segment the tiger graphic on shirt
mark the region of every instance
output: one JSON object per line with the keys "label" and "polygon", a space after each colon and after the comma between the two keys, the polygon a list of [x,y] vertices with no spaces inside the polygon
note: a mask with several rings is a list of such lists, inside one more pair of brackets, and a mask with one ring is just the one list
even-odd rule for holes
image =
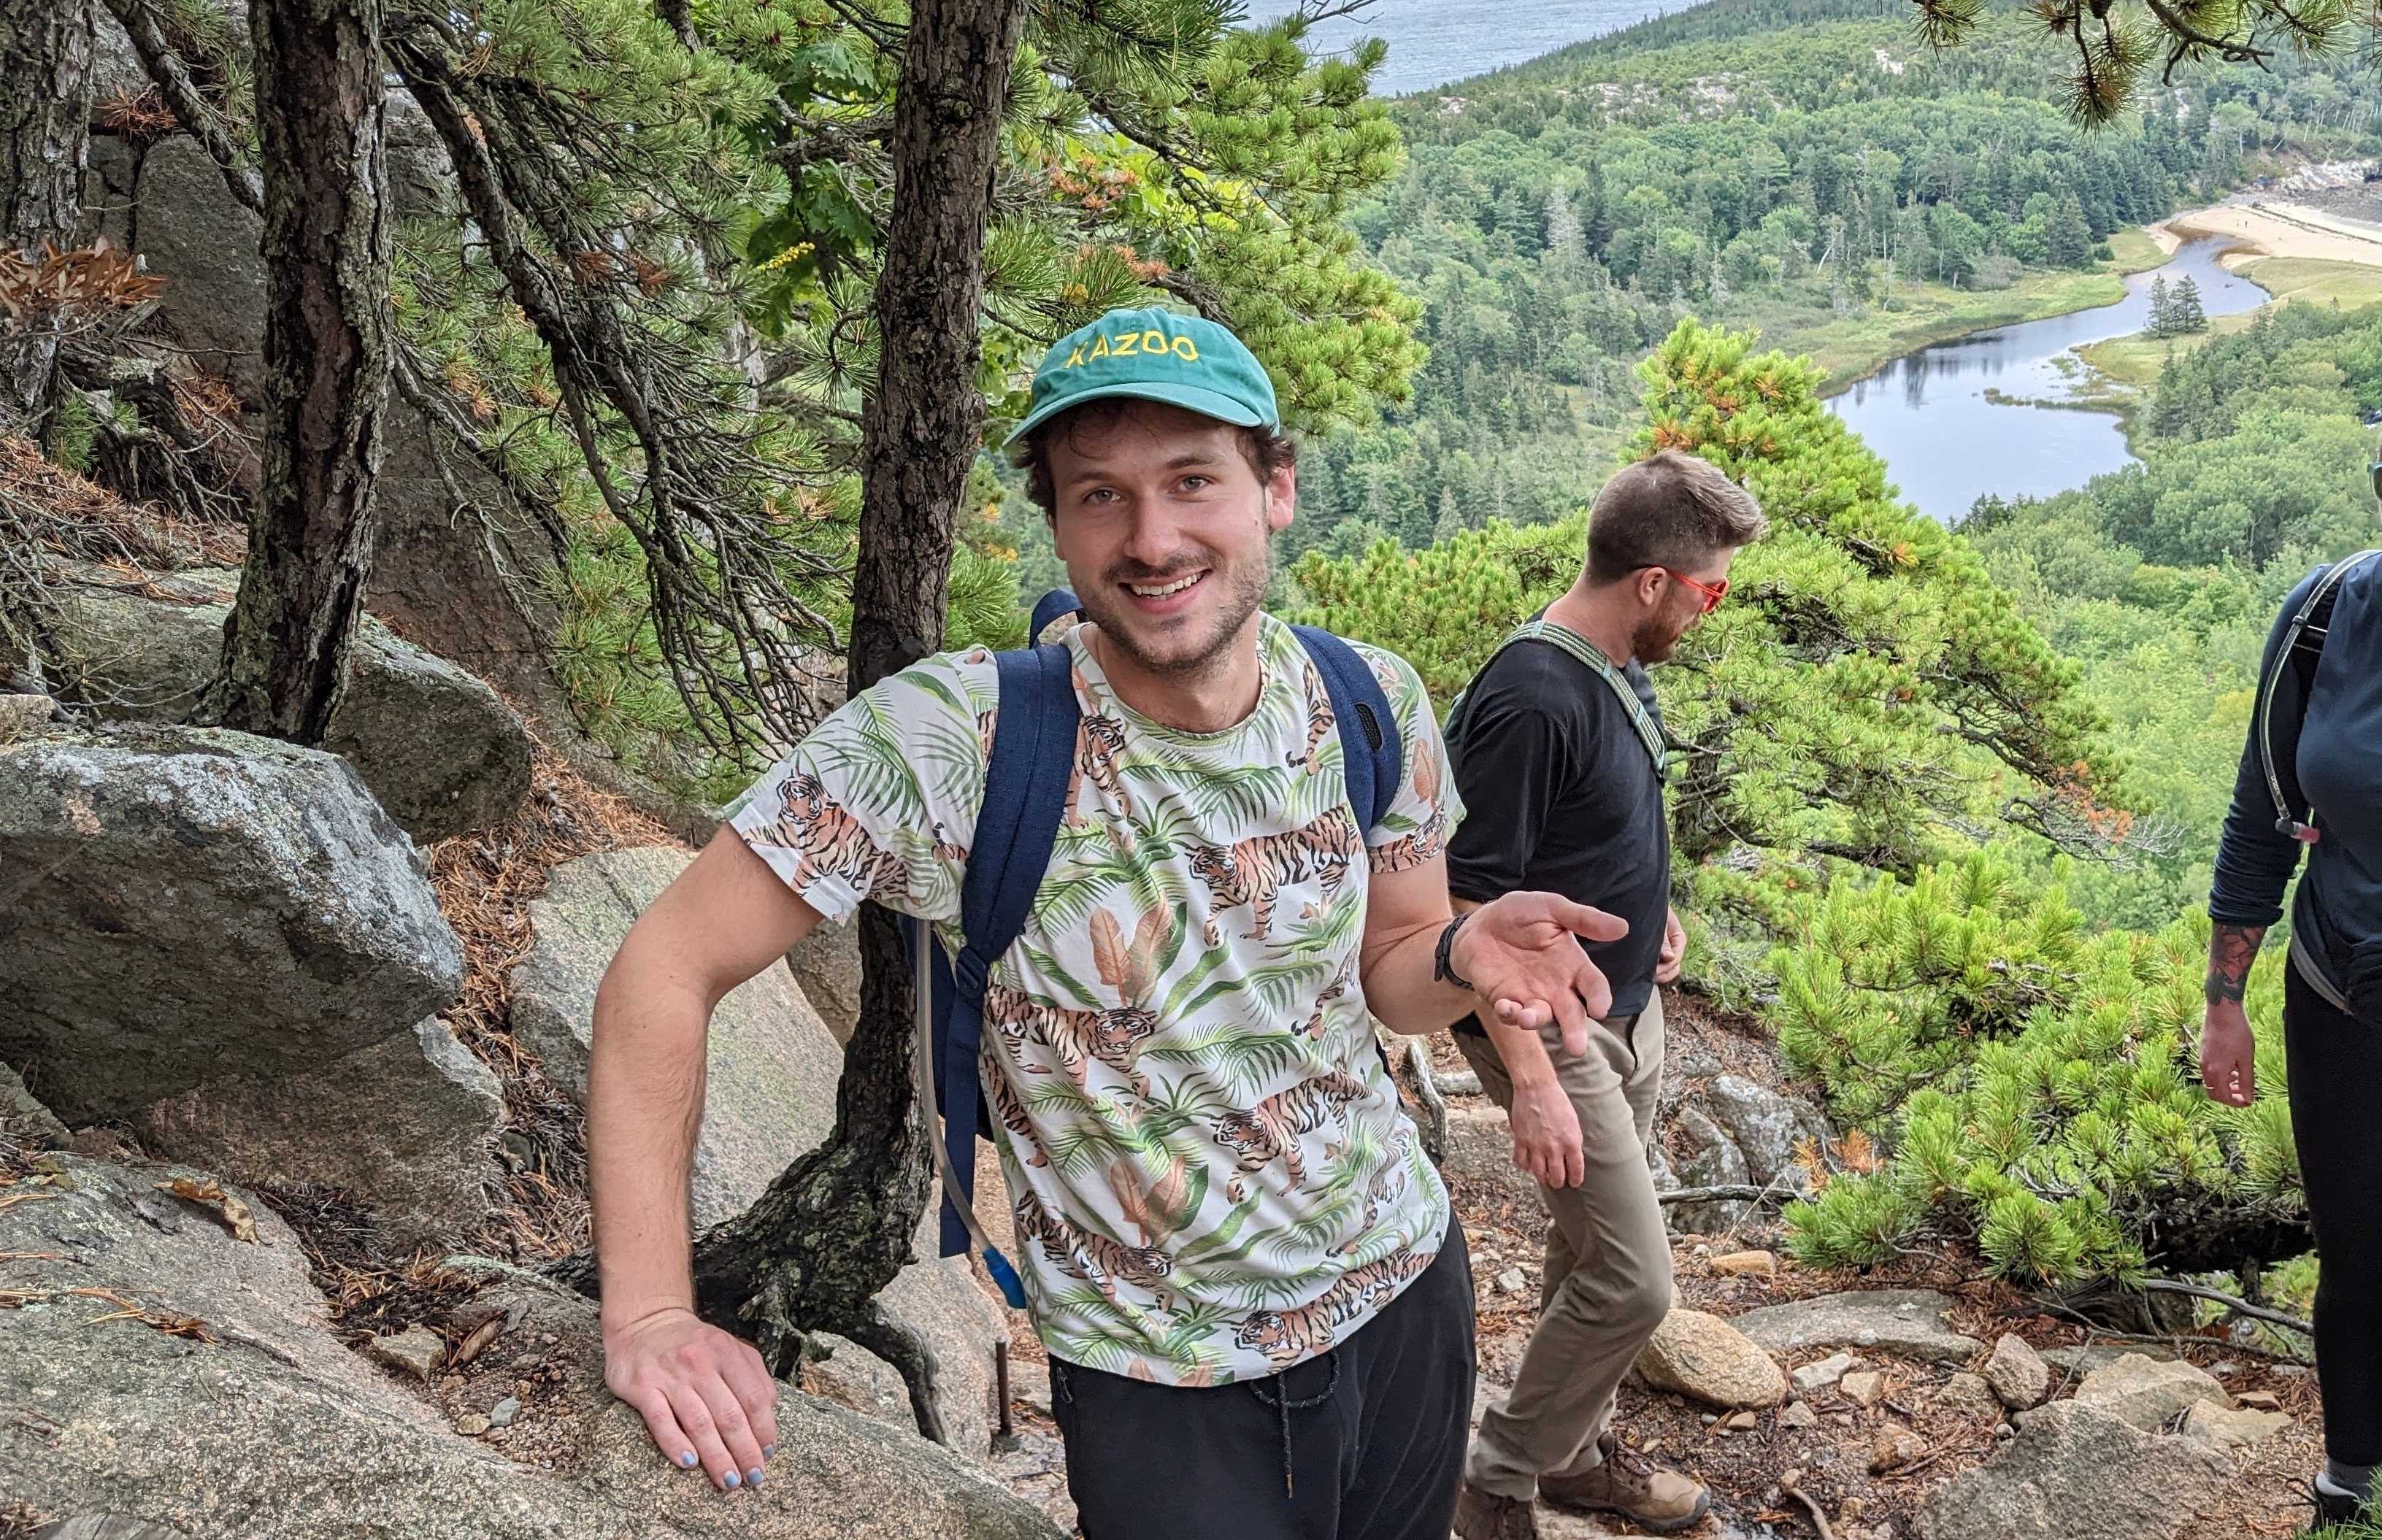
{"label": "tiger graphic on shirt", "polygon": [[1310,685],[1311,693],[1307,718],[1307,730],[1303,752],[1289,756],[1288,764],[1303,768],[1304,774],[1310,776],[1320,773],[1322,766],[1318,753],[1323,742],[1333,732],[1336,717],[1328,694]]}
{"label": "tiger graphic on shirt", "polygon": [[1120,768],[1126,748],[1123,725],[1113,716],[1089,713],[1082,718],[1065,800],[1069,823],[1079,825],[1091,820],[1080,804],[1081,788],[1086,779],[1113,802],[1115,813],[1129,820],[1133,811],[1123,785]]}
{"label": "tiger graphic on shirt", "polygon": [[793,851],[799,859],[792,883],[798,890],[816,877],[832,877],[882,900],[896,900],[909,893],[908,871],[896,855],[877,846],[856,819],[829,795],[817,776],[797,767],[778,779],[773,788],[780,815],[744,833],[748,842]]}
{"label": "tiger graphic on shirt", "polygon": [[1339,1327],[1369,1314],[1376,1302],[1418,1274],[1433,1261],[1436,1252],[1411,1249],[1349,1270],[1309,1304],[1286,1310],[1258,1310],[1246,1318],[1234,1336],[1236,1345],[1263,1351],[1273,1363],[1284,1366],[1331,1349]]}
{"label": "tiger graphic on shirt", "polygon": [[1160,1248],[1131,1246],[1093,1231],[1067,1225],[1050,1213],[1031,1189],[1021,1190],[1012,1208],[1014,1232],[1020,1241],[1032,1241],[1053,1264],[1070,1276],[1088,1281],[1113,1302],[1119,1283],[1136,1285],[1160,1294],[1174,1263]]}
{"label": "tiger graphic on shirt", "polygon": [[1191,874],[1208,886],[1217,911],[1246,906],[1252,911],[1252,928],[1244,934],[1246,939],[1260,940],[1269,934],[1281,887],[1312,878],[1320,880],[1326,903],[1336,897],[1365,849],[1352,815],[1345,807],[1334,807],[1300,828],[1246,838],[1229,846],[1194,845],[1190,847]]}
{"label": "tiger graphic on shirt", "polygon": [[1123,1075],[1138,1094],[1148,1094],[1148,1080],[1136,1069],[1141,1045],[1159,1029],[1156,1014],[1138,1006],[1095,1011],[1048,1005],[995,984],[986,988],[982,1019],[1014,1048],[1031,1041],[1048,1046],[1070,1080],[1080,1089],[1088,1089],[1088,1064],[1095,1060]]}
{"label": "tiger graphic on shirt", "polygon": [[1318,994],[1314,1008],[1300,1032],[1302,1035],[1312,1041],[1320,1041],[1323,1035],[1332,1002],[1346,996],[1353,981],[1344,973]]}
{"label": "tiger graphic on shirt", "polygon": [[1300,1082],[1260,1101],[1253,1110],[1229,1112],[1216,1119],[1211,1130],[1215,1141],[1234,1155],[1236,1169],[1255,1173],[1278,1160],[1283,1162],[1294,1186],[1304,1185],[1306,1171],[1298,1136],[1317,1130],[1336,1119],[1346,1104],[1370,1094],[1366,1084],[1342,1071],[1336,1070]]}
{"label": "tiger graphic on shirt", "polygon": [[1029,1166],[1045,1166],[1047,1161],[1037,1141],[1029,1115],[1005,1073],[996,1069],[981,1076],[980,1081],[988,1106],[1002,1125],[1017,1137],[1016,1146]]}

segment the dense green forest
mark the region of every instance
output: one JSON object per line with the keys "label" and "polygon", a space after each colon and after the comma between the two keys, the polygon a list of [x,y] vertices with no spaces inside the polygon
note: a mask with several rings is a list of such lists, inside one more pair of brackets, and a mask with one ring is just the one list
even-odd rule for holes
{"label": "dense green forest", "polygon": [[2064,112],[2059,51],[2013,11],[1996,15],[1975,44],[1937,54],[1917,46],[1900,9],[1830,0],[1703,6],[1398,105],[1395,116],[1409,150],[1404,172],[1351,213],[1369,251],[1425,303],[1418,334],[1432,350],[1407,405],[1393,405],[1381,427],[1320,444],[1302,478],[1302,522],[1289,546],[1356,552],[1381,532],[1416,546],[1497,518],[1541,522],[1570,511],[1635,409],[1629,365],[1685,315],[1760,328],[1771,345],[1816,355],[1836,373],[1864,371],[1923,335],[2118,298],[2103,269],[2113,234],[2223,192],[2278,153],[2370,153],[2372,107],[2348,60],[2278,60],[2274,70],[2197,68],[2108,128],[2080,132]]}

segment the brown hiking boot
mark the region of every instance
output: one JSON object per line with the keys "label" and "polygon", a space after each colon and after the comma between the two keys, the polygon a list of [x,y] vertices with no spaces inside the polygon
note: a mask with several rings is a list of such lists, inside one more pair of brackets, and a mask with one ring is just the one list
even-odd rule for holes
{"label": "brown hiking boot", "polygon": [[1618,1513],[1647,1529],[1663,1532],[1685,1529],[1701,1522],[1710,1506],[1709,1494],[1701,1485],[1660,1466],[1608,1432],[1597,1441],[1602,1461],[1582,1470],[1576,1460],[1573,1468],[1541,1477],[1539,1493],[1550,1502],[1571,1509]]}
{"label": "brown hiking boot", "polygon": [[1508,1497],[1486,1492],[1466,1480],[1461,1486],[1452,1528],[1460,1540],[1540,1540],[1532,1500]]}

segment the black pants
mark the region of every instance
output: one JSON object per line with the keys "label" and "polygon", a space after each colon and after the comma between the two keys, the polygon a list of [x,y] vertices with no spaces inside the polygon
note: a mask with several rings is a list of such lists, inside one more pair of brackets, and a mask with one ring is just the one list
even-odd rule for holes
{"label": "black pants", "polygon": [[2321,1265],[2314,1313],[2317,1368],[2324,1406],[2327,1453],[2346,1464],[2382,1465],[2382,1142],[2375,1125],[2375,1092],[2382,1083],[2382,1034],[2330,1005],[2305,982],[2294,962],[2288,971],[2284,1016],[2292,1129]]}
{"label": "black pants", "polygon": [[1446,1240],[1434,1262],[1398,1298],[1332,1351],[1266,1378],[1206,1387],[1163,1386],[1052,1360],[1053,1410],[1066,1443],[1069,1485],[1085,1540],[1446,1540],[1465,1457],[1475,1370],[1473,1290],[1461,1227],[1451,1216]]}

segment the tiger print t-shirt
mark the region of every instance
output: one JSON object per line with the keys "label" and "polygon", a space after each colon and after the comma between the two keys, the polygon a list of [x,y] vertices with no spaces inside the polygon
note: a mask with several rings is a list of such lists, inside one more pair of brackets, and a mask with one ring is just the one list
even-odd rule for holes
{"label": "tiger print t-shirt", "polygon": [[[1405,780],[1380,826],[1359,837],[1324,683],[1286,624],[1260,616],[1261,696],[1247,719],[1218,734],[1180,732],[1137,714],[1113,694],[1079,627],[1068,635],[1083,715],[1066,815],[1029,923],[989,977],[982,1069],[1034,1322],[1050,1353],[1070,1363],[1171,1384],[1218,1384],[1268,1375],[1330,1349],[1389,1302],[1432,1260],[1445,1232],[1448,1200],[1377,1053],[1357,973],[1369,873],[1411,868],[1440,855],[1461,810],[1424,686],[1403,659],[1364,647],[1403,727]],[[937,655],[878,683],[837,711],[737,801],[730,822],[811,907],[840,922],[868,898],[933,923],[956,955],[961,883],[984,791],[986,752],[998,707],[995,661],[979,652]]]}

